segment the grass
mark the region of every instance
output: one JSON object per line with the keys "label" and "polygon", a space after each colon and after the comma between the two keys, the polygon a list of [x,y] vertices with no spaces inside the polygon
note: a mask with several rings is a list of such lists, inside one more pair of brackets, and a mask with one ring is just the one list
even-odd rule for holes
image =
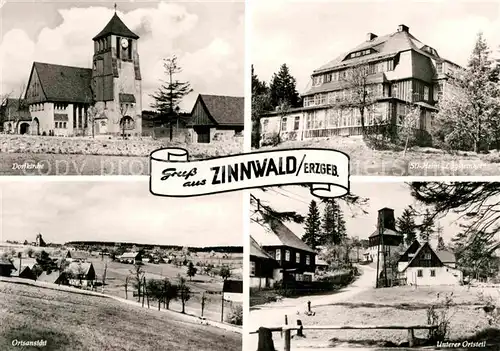
{"label": "grass", "polygon": [[381,151],[372,149],[367,146],[361,137],[332,137],[327,139],[299,141],[286,141],[274,147],[264,147],[259,150],[269,150],[313,147],[335,149],[349,154],[351,175],[379,175],[402,176],[471,176],[476,175],[493,176],[498,174],[498,164],[494,163],[498,156],[490,155],[480,155],[470,152],[453,155],[437,149],[427,148],[414,148],[409,150],[404,157],[402,151],[386,150]]}
{"label": "grass", "polygon": [[[153,309],[147,310],[123,304],[107,298],[83,295],[12,283],[0,282],[0,307],[2,323],[0,323],[0,350],[20,349],[11,346],[12,339],[31,340],[46,339],[48,350],[86,350],[90,351],[105,350],[179,350],[241,350],[241,335],[212,327],[189,323],[176,316],[159,312]],[[35,350],[29,347],[22,350]]]}
{"label": "grass", "polygon": [[[380,289],[373,289],[362,292],[345,301],[328,305],[316,306],[312,310],[317,313],[313,316],[300,315],[300,318],[305,326],[316,325],[390,325],[427,324],[426,308],[436,302],[437,293],[443,294],[453,292],[454,304],[450,309],[451,319],[449,339],[462,341],[468,338],[477,338],[478,333],[484,333],[489,327],[485,313],[480,307],[478,295],[480,291],[499,297],[498,292],[492,290],[462,287],[437,286],[435,287],[399,287]],[[299,346],[303,343],[318,343],[333,346],[345,343],[385,346],[403,345],[407,340],[407,330],[341,330],[319,331],[310,330],[306,332],[306,339],[294,341],[295,345]],[[416,338],[427,339],[427,331],[415,331]]]}

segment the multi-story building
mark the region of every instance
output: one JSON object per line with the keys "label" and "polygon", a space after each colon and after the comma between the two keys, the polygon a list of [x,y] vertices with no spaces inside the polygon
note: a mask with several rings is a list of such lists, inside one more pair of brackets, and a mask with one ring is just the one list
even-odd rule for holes
{"label": "multi-story building", "polygon": [[412,107],[418,106],[420,113],[418,120],[411,127],[418,131],[430,131],[433,112],[437,111],[436,104],[440,95],[446,91],[448,76],[461,67],[441,57],[435,49],[421,42],[411,34],[407,25],[400,25],[396,32],[381,37],[370,32],[362,43],[312,72],[310,83],[303,95],[303,107],[291,109],[285,112],[275,111],[264,114],[261,119],[261,134],[263,140],[278,132],[282,140],[300,140],[338,135],[362,135],[361,111],[366,129],[376,125],[404,125],[406,116]]}
{"label": "multi-story building", "polygon": [[13,125],[8,125],[11,131],[36,135],[72,136],[79,135],[99,135],[106,134],[132,136],[140,136],[142,129],[141,110],[142,86],[137,42],[139,37],[128,28],[115,13],[103,30],[93,38],[94,45],[93,68],[87,68],[67,66],[48,63],[33,62],[24,101],[28,106],[30,117],[30,127],[21,124],[16,130]]}

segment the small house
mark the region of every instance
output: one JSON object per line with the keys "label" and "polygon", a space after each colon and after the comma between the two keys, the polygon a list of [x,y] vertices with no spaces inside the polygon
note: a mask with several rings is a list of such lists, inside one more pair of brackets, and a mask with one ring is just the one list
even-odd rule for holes
{"label": "small house", "polygon": [[9,259],[0,257],[0,276],[10,277],[12,275],[13,271],[16,271],[16,269],[14,265]]}
{"label": "small house", "polygon": [[456,268],[456,261],[453,253],[446,251],[435,251],[428,242],[421,244],[413,254],[412,252],[417,246],[414,241],[402,256],[398,262],[398,271],[399,279],[405,281],[407,285],[459,285],[463,280],[463,272]]}
{"label": "small house", "polygon": [[197,99],[191,113],[191,119],[188,125],[191,142],[198,143],[210,143],[214,141],[226,140],[232,138],[243,131],[244,123],[244,97],[210,95],[200,94]]}
{"label": "small house", "polygon": [[273,220],[268,223],[260,224],[252,221],[250,232],[262,248],[278,262],[279,268],[274,269],[273,277],[275,281],[313,281],[316,267],[315,261],[316,257],[316,252],[305,243],[279,220]]}
{"label": "small house", "polygon": [[250,236],[250,288],[269,288],[274,286],[273,270],[278,268],[278,262],[267,252],[261,247],[258,244],[252,236]]}
{"label": "small house", "polygon": [[123,263],[136,264],[140,262],[142,263],[142,258],[140,253],[136,251],[131,251],[133,252],[126,252],[122,254],[122,255],[118,257],[118,260]]}
{"label": "small house", "polygon": [[66,267],[66,272],[69,280],[69,284],[72,285],[93,286],[96,279],[96,275],[94,267],[92,263],[88,262],[71,262],[67,268]]}

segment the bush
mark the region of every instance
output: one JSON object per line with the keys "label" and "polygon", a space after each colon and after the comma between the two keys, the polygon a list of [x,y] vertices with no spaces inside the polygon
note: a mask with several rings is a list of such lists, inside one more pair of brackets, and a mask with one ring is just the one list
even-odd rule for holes
{"label": "bush", "polygon": [[269,135],[267,135],[262,139],[261,146],[275,146],[279,145],[281,141],[280,134],[278,133],[273,133]]}
{"label": "bush", "polygon": [[429,307],[427,309],[427,320],[428,324],[433,325],[437,325],[438,328],[434,330],[429,330],[429,339],[434,342],[437,341],[441,341],[445,340],[448,336],[449,332],[449,326],[453,315],[450,315],[450,308],[453,304],[453,293],[447,294],[444,297],[441,301],[439,292],[437,295],[437,302]]}
{"label": "bush", "polygon": [[231,308],[231,310],[227,313],[226,317],[226,321],[231,324],[238,325],[243,325],[243,309],[241,305],[236,305]]}

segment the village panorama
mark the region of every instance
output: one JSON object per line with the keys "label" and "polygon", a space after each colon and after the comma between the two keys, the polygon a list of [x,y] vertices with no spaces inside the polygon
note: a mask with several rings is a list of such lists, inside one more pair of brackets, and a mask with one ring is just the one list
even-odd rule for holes
{"label": "village panorama", "polygon": [[[55,175],[145,175],[149,173],[147,158],[152,151],[164,147],[182,147],[190,151],[192,158],[197,159],[241,152],[243,143],[243,56],[226,55],[217,50],[217,45],[222,45],[232,52],[239,52],[243,39],[216,37],[222,30],[203,31],[208,25],[229,27],[234,23],[234,33],[240,33],[237,20],[243,13],[243,4],[214,4],[214,7],[193,6],[185,7],[161,2],[152,7],[147,4],[124,4],[122,11],[111,3],[104,3],[99,7],[76,8],[67,3],[57,5],[57,12],[53,13],[52,6],[42,6],[39,10],[48,16],[38,20],[35,7],[41,6],[30,3],[8,3],[1,9],[4,17],[23,9],[46,27],[39,29],[33,37],[34,52],[16,61],[12,54],[2,61],[3,73],[9,64],[16,68],[16,73],[3,74],[0,96],[0,152],[1,156],[0,174]],[[19,43],[9,39],[21,30],[31,34],[32,24],[21,21],[10,27],[4,26],[3,51],[13,52]],[[61,42],[71,43],[75,51],[73,55],[55,55],[51,48]],[[201,56],[203,61],[215,65],[204,69],[214,72],[202,77],[199,67]],[[186,27],[186,32],[166,32],[160,25]],[[235,16],[224,20],[214,17],[221,8]],[[77,16],[84,26],[80,32],[73,18]],[[52,33],[50,45],[42,44],[48,32]],[[223,59],[230,59],[233,68],[227,69]],[[185,38],[194,35],[200,38],[186,43]],[[180,45],[163,45],[166,40]],[[48,19],[55,16],[62,17],[55,22]],[[199,60],[194,55],[193,50],[198,50]],[[223,84],[229,76],[232,83]],[[223,65],[224,71],[216,74]],[[66,47],[62,51],[72,51]]]}
{"label": "village panorama", "polygon": [[500,183],[376,183],[351,183],[351,193],[343,198],[323,199],[313,197],[308,187],[292,186],[268,189],[264,191],[253,190],[251,194],[250,253],[249,261],[250,311],[246,329],[250,339],[248,350],[307,350],[311,349],[402,350],[413,348],[435,350],[447,348],[497,350],[500,343],[500,239],[499,227]]}
{"label": "village panorama", "polygon": [[[2,202],[12,208],[2,212],[2,240],[0,244],[0,304],[2,311],[0,334],[0,350],[11,350],[28,342],[42,344],[49,350],[186,350],[241,350],[243,314],[243,283],[242,278],[243,250],[240,231],[234,229],[241,226],[241,196],[213,196],[210,201],[225,213],[206,216],[199,211],[207,212],[205,204],[189,203],[191,210],[181,209],[188,200],[154,197],[147,192],[147,182],[142,181],[132,185],[128,182],[62,183],[9,183],[10,191],[1,185]],[[86,209],[83,205],[102,195],[111,198]],[[233,227],[229,227],[220,219],[231,213]],[[199,238],[199,228],[212,227],[204,231],[204,238]],[[18,198],[30,192],[37,193],[23,200]],[[190,220],[194,216],[200,217],[198,223]],[[100,213],[96,219],[91,219],[93,213]],[[171,216],[164,213],[171,207]],[[134,208],[138,202],[143,209]],[[146,214],[151,223],[144,221]],[[45,218],[38,217],[41,211]],[[24,210],[12,209],[18,206]]]}
{"label": "village panorama", "polygon": [[[477,4],[444,0],[434,4],[420,2],[392,4],[389,11],[383,13],[384,20],[371,14],[381,11],[380,3],[340,2],[308,4],[283,2],[269,10],[262,2],[254,7],[252,51],[252,148],[265,150],[317,147],[337,149],[351,155],[352,173],[358,175],[431,176],[454,175],[497,175],[500,149],[498,114],[500,107],[500,46],[497,2]],[[444,15],[428,17],[429,13]],[[347,23],[346,18],[358,19]],[[474,18],[483,18],[480,24]],[[458,32],[464,34],[457,40]],[[306,22],[308,26],[296,26]],[[295,43],[286,46],[283,42]]]}

